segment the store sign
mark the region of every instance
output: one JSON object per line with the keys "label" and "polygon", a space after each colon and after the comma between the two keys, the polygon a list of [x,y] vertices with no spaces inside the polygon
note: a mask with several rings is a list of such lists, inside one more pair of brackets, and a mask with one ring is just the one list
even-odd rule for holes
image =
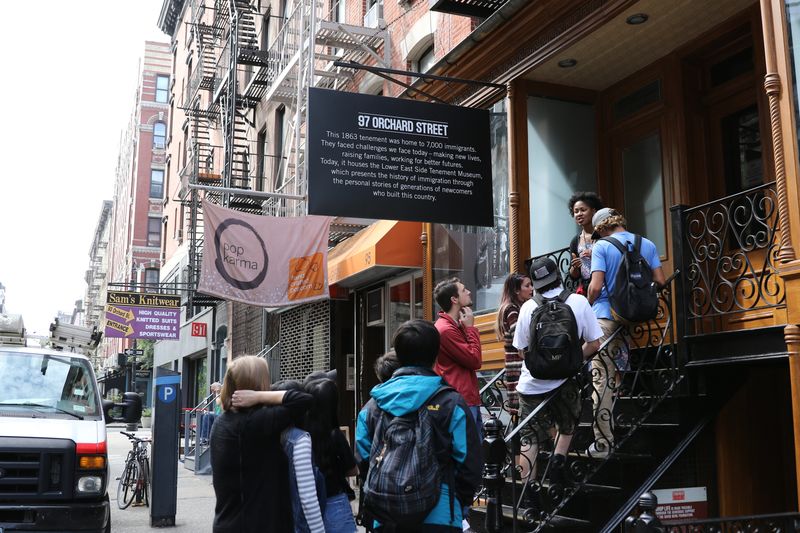
{"label": "store sign", "polygon": [[205,241],[198,290],[203,293],[229,300],[260,306],[286,306],[328,298],[327,259],[330,217],[307,216],[289,217],[273,217],[244,213],[203,201]]}
{"label": "store sign", "polygon": [[175,340],[179,339],[180,319],[180,296],[133,292],[109,291],[107,297],[107,304],[105,310],[105,326],[104,333],[106,337],[114,338]]}
{"label": "store sign", "polygon": [[309,90],[308,189],[309,213],[314,214],[377,219],[418,221],[493,227],[492,175],[489,112],[484,110],[313,88]]}
{"label": "store sign", "polygon": [[193,322],[191,325],[191,336],[196,337],[207,337],[207,324],[203,322]]}
{"label": "store sign", "polygon": [[708,517],[707,491],[707,487],[689,487],[687,488],[661,489],[651,491],[656,495],[658,502],[656,513],[657,517],[664,522],[693,519],[703,519]]}

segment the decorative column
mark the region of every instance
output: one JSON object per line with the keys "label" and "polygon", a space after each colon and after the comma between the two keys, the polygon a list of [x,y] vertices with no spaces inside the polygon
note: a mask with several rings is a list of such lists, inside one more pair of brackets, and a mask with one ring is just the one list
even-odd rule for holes
{"label": "decorative column", "polygon": [[789,206],[787,193],[786,172],[781,118],[780,101],[782,83],[778,70],[778,64],[776,52],[773,13],[770,0],[761,0],[761,15],[765,53],[766,72],[764,85],[769,103],[772,143],[775,166],[775,176],[778,201],[778,218],[780,233],[780,247],[777,254],[778,259],[782,263],[793,261],[796,257],[791,241],[791,233],[789,215]]}
{"label": "decorative column", "polygon": [[517,185],[516,136],[516,130],[514,122],[516,105],[516,92],[513,82],[508,82],[507,87],[507,119],[508,163],[509,217],[509,265],[512,272],[519,272],[521,267],[519,248],[519,194]]}
{"label": "decorative column", "polygon": [[423,223],[420,241],[422,246],[423,294],[423,318],[426,320],[433,320],[432,292],[433,288],[432,283],[432,246],[431,242],[432,234],[432,223]]}
{"label": "decorative column", "polygon": [[793,426],[795,457],[795,467],[796,485],[798,489],[798,505],[800,508],[800,327],[791,324],[784,327],[784,337],[789,355],[789,366],[791,389]]}

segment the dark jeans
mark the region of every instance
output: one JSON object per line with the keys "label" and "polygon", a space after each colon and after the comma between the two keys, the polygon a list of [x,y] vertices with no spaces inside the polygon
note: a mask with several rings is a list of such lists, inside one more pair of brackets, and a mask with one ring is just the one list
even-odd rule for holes
{"label": "dark jeans", "polygon": [[200,416],[199,431],[199,438],[202,443],[205,443],[209,440],[212,427],[216,417],[216,414],[212,413],[205,413]]}

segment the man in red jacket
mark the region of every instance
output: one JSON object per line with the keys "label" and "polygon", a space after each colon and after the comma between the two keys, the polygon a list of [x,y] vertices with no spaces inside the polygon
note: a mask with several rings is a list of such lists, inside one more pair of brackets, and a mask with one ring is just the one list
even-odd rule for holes
{"label": "man in red jacket", "polygon": [[471,294],[457,277],[438,282],[433,291],[434,299],[441,308],[435,326],[440,335],[440,346],[434,370],[461,394],[475,418],[479,434],[482,438],[482,420],[480,412],[481,403],[476,372],[482,366],[482,353],[479,333],[474,323]]}

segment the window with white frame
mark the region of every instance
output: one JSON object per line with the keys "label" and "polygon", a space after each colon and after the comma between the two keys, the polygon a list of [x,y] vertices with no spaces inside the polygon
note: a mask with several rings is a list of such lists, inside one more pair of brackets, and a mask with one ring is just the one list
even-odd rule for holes
{"label": "window with white frame", "polygon": [[158,217],[148,217],[147,246],[154,247],[160,247],[161,243],[161,219]]}
{"label": "window with white frame", "polygon": [[153,127],[153,149],[164,149],[166,144],[166,125],[162,122],[156,122]]}
{"label": "window with white frame", "polygon": [[161,169],[151,169],[151,177],[150,184],[149,197],[155,199],[163,199],[164,189],[164,171]]}
{"label": "window with white frame", "polygon": [[167,103],[169,99],[168,95],[169,91],[169,76],[162,75],[158,75],[156,79],[156,90],[155,101],[161,103]]}

